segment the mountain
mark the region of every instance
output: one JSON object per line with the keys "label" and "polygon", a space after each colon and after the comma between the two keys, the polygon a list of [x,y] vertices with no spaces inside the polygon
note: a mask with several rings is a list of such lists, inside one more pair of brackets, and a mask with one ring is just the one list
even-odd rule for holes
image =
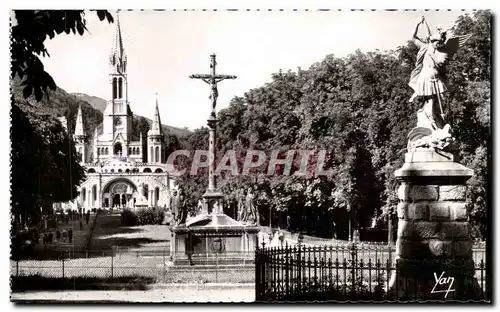
{"label": "mountain", "polygon": [[[107,102],[106,100],[95,96],[89,95],[82,93],[70,93],[79,99],[80,99],[90,104],[94,108],[102,113],[105,109]],[[162,124],[162,126],[164,133],[169,133],[180,138],[187,136],[190,132],[189,130],[171,126]],[[152,120],[149,118],[134,114],[134,117],[138,119],[143,118],[150,125],[152,124]]]}
{"label": "mountain", "polygon": [[103,112],[106,106],[107,102],[107,101],[103,99],[98,97],[92,96],[82,93],[70,93],[73,95],[82,100],[87,102],[88,103],[94,108],[101,112]]}
{"label": "mountain", "polygon": [[64,117],[69,118],[68,123],[70,133],[74,132],[74,123],[76,119],[78,108],[81,104],[83,114],[85,117],[85,130],[91,137],[95,128],[102,123],[102,113],[94,108],[87,102],[74,96],[73,96],[62,89],[57,87],[55,91],[49,91],[49,96],[48,98],[44,95],[41,101],[37,102],[32,95],[29,99],[24,99],[22,91],[24,87],[20,85],[20,81],[18,78],[11,80],[11,98],[16,103],[25,103],[31,106],[40,113],[54,116],[55,117]]}
{"label": "mountain", "polygon": [[[58,117],[65,116],[68,120],[69,132],[73,134],[78,108],[81,104],[84,120],[85,132],[91,137],[93,137],[95,129],[102,124],[103,116],[102,112],[85,100],[89,98],[82,95],[78,96],[68,93],[64,90],[58,87],[53,91],[49,91],[49,97],[44,96],[40,102],[36,101],[33,96],[27,99],[23,98],[23,86],[20,85],[20,81],[18,78],[11,80],[11,98],[13,102],[22,105],[28,105],[40,113]],[[188,130],[178,128],[165,125],[162,125],[165,135],[166,133],[167,148],[174,149],[183,141],[183,138],[189,134]],[[145,139],[152,122],[151,120],[143,117],[134,115],[132,130],[132,137],[138,141],[140,132]],[[104,101],[104,100],[94,96],[94,106],[99,100]]]}

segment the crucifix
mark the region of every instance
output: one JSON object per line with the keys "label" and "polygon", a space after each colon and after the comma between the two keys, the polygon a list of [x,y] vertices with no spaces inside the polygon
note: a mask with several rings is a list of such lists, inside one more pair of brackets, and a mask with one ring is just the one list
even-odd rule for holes
{"label": "crucifix", "polygon": [[228,79],[235,79],[237,76],[216,74],[216,54],[211,54],[211,62],[210,66],[211,70],[211,74],[194,74],[188,77],[195,79],[200,79],[211,86],[211,90],[212,92],[210,98],[212,102],[212,110],[209,118],[207,121],[209,128],[209,153],[208,157],[209,165],[209,173],[208,186],[206,191],[203,195],[203,211],[207,211],[212,214],[218,214],[223,212],[221,199],[223,198],[223,194],[217,188],[215,172],[215,153],[217,120],[216,115],[216,108],[218,93],[217,84],[223,80]]}
{"label": "crucifix", "polygon": [[228,79],[235,79],[238,77],[231,75],[226,75],[216,74],[216,54],[210,55],[211,59],[211,65],[210,63],[211,73],[209,74],[194,74],[188,77],[195,79],[200,79],[211,86],[211,90],[212,92],[209,98],[212,100],[212,107],[211,118],[215,119],[216,115],[216,104],[218,95],[217,84],[223,80]]}

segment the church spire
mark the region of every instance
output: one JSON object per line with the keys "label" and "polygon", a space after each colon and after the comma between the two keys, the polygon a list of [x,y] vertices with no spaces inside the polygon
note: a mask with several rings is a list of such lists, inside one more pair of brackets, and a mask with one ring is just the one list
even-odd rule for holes
{"label": "church spire", "polygon": [[110,66],[116,71],[120,73],[126,73],[126,67],[127,59],[123,44],[119,18],[118,11],[117,13],[115,33],[112,49],[110,55]]}
{"label": "church spire", "polygon": [[154,135],[162,135],[162,129],[160,116],[158,104],[158,93],[156,93],[156,102],[155,111],[153,119],[152,127],[151,128],[150,133]]}
{"label": "church spire", "polygon": [[85,137],[83,118],[82,114],[81,103],[78,108],[76,123],[75,127],[74,136]]}
{"label": "church spire", "polygon": [[160,117],[158,105],[158,94],[156,94],[156,102],[155,111],[151,128],[148,132],[147,140],[148,144],[147,149],[149,151],[148,156],[148,163],[161,163],[164,159],[165,155],[164,152],[164,137]]}

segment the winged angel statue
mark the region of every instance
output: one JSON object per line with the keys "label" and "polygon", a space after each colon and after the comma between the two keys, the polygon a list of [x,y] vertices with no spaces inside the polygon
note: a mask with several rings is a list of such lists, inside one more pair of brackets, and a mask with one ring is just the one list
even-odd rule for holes
{"label": "winged angel statue", "polygon": [[[443,95],[447,90],[444,79],[444,70],[448,62],[452,57],[465,43],[472,35],[454,36],[449,36],[449,29],[443,31],[442,27],[437,27],[437,32],[432,35],[423,15],[419,20],[415,28],[413,35],[416,44],[419,48],[416,61],[415,67],[411,74],[409,85],[414,91],[414,95],[410,98],[410,102],[420,98],[424,103],[423,107],[417,112],[417,127],[410,132],[408,147],[410,150],[418,147],[434,147],[440,149],[445,148],[453,140],[450,133],[450,126],[445,121],[445,114],[443,110]],[[418,37],[419,26],[425,23],[428,35],[424,40]]]}

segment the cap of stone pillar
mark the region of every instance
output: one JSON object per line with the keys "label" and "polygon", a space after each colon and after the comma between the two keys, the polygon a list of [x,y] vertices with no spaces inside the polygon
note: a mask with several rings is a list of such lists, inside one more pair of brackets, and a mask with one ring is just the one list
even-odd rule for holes
{"label": "cap of stone pillar", "polygon": [[457,162],[452,154],[444,152],[437,152],[430,150],[424,150],[406,153],[405,157],[405,163],[401,168],[395,171],[396,179],[402,182],[410,182],[414,184],[439,185],[454,185],[465,184],[474,174],[473,170],[466,167]]}

